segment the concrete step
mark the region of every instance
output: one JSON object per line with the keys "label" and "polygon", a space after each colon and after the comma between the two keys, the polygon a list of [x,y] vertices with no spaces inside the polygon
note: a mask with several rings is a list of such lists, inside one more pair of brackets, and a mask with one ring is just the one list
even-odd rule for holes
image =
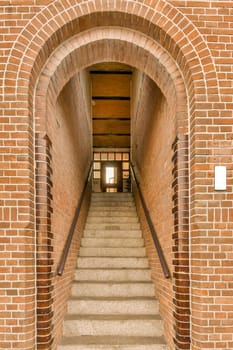
{"label": "concrete step", "polygon": [[141,238],[123,238],[125,239],[119,238],[113,238],[115,239],[109,238],[104,238],[106,239],[100,238],[83,238],[81,242],[81,246],[84,247],[143,247],[144,245],[144,240]]}
{"label": "concrete step", "polygon": [[91,206],[81,242],[80,254],[77,260],[77,266],[71,292],[71,297],[68,303],[68,313],[64,322],[63,339],[57,350],[168,350],[163,337],[163,323],[159,315],[159,305],[154,296],[154,286],[151,279],[151,273],[145,253],[144,242],[133,199],[131,193],[100,193],[92,195]]}
{"label": "concrete step", "polygon": [[118,216],[93,216],[88,216],[86,223],[88,224],[92,223],[96,224],[101,223],[138,223],[138,217],[134,215],[135,216],[127,216],[127,214],[125,214],[119,218]]}
{"label": "concrete step", "polygon": [[146,255],[146,251],[144,247],[131,248],[127,247],[128,248],[116,247],[111,248],[109,247],[103,247],[105,248],[99,247],[81,247],[80,250],[79,256],[82,257],[88,256],[93,257],[127,257],[125,258],[132,257],[145,257]]}
{"label": "concrete step", "polygon": [[127,213],[126,211],[122,209],[120,210],[116,208],[115,209],[107,210],[95,210],[93,209],[89,211],[88,216],[88,220],[89,218],[104,217],[112,217],[116,218],[127,217],[132,217],[137,218],[137,215],[135,209],[132,208],[132,209],[130,212],[127,208]]}
{"label": "concrete step", "polygon": [[120,221],[116,223],[107,222],[105,223],[98,222],[100,223],[86,223],[85,227],[85,231],[86,229],[95,230],[134,230],[138,230],[140,229],[140,225],[137,221],[137,223],[131,223],[125,222],[127,223],[123,223]]}
{"label": "concrete step", "polygon": [[93,199],[95,197],[107,196],[112,197],[119,197],[117,196],[121,197],[123,196],[128,197],[126,196],[130,197],[134,197],[133,196],[132,192],[93,192],[92,195]]}
{"label": "concrete step", "polygon": [[120,316],[119,317],[109,316],[108,315],[106,319],[104,316],[99,316],[91,315],[88,317],[78,317],[76,316],[67,318],[64,323],[64,334],[66,337],[71,336],[120,336],[137,336],[159,337],[163,335],[163,327],[161,319],[157,319],[156,317],[150,317],[149,315],[147,319],[145,315],[142,320],[137,316],[131,318]]}
{"label": "concrete step", "polygon": [[134,200],[132,194],[133,193],[93,193],[91,199],[93,202],[97,200],[103,201],[107,200],[112,202],[117,201],[132,201]]}
{"label": "concrete step", "polygon": [[134,281],[138,282],[142,282],[151,281],[151,271],[148,269],[77,269],[75,272],[74,280],[79,281],[105,281],[126,282],[126,281],[130,282]]}
{"label": "concrete step", "polygon": [[[110,213],[115,213],[116,211],[120,213],[123,212],[124,212],[125,214],[126,210],[125,206],[119,205],[119,203],[115,203],[117,204],[114,207],[113,205],[109,206],[104,205],[100,206],[101,205],[97,206],[96,205],[90,206],[89,210],[89,214],[93,214],[92,213],[99,215],[97,214],[101,214],[101,212],[105,212],[106,214],[106,215]],[[136,211],[136,207],[134,206],[130,206],[128,207],[127,208],[127,213],[137,213]]]}
{"label": "concrete step", "polygon": [[77,264],[78,268],[95,268],[99,269],[106,268],[106,269],[113,268],[118,268],[116,269],[125,268],[130,269],[149,268],[148,259],[145,257],[123,258],[115,257],[116,258],[104,257],[106,258],[98,257],[79,257],[77,260]]}
{"label": "concrete step", "polygon": [[163,337],[148,337],[130,336],[126,337],[118,336],[87,336],[77,337],[73,336],[75,337],[63,338],[62,345],[58,346],[58,350],[100,350],[98,349],[113,350],[117,349],[120,350],[168,350]]}
{"label": "concrete step", "polygon": [[81,300],[71,299],[68,303],[68,311],[69,315],[73,314],[82,315],[89,315],[93,314],[104,315],[149,315],[158,314],[158,301],[151,299],[146,300],[144,299],[122,300],[123,299],[117,300],[98,300],[94,299],[90,300]]}
{"label": "concrete step", "polygon": [[111,238],[115,239],[122,238],[141,238],[142,236],[142,232],[140,229],[128,230],[118,230],[110,229],[112,230],[107,230],[99,229],[101,230],[95,229],[86,229],[85,228],[83,237],[86,238],[90,237],[103,238]]}
{"label": "concrete step", "polygon": [[98,200],[94,200],[96,201],[91,201],[90,208],[90,210],[95,209],[108,207],[109,208],[135,208],[135,203],[131,200],[122,201],[118,201],[104,200],[106,201]]}
{"label": "concrete step", "polygon": [[105,297],[109,298],[122,297],[154,297],[154,287],[152,283],[148,282],[139,282],[141,283],[136,282],[126,283],[128,282],[119,283],[105,282],[107,283],[93,282],[74,282],[72,286],[72,297],[90,297],[88,298],[96,297],[101,297],[101,298]]}
{"label": "concrete step", "polygon": [[127,206],[125,205],[134,206],[135,208],[135,204],[133,200],[134,199],[128,198],[121,198],[114,200],[109,199],[111,198],[103,198],[105,199],[95,198],[97,199],[92,199],[90,205],[91,203],[91,207],[94,206],[99,205],[104,206],[108,206],[109,203],[111,207],[112,206]]}
{"label": "concrete step", "polygon": [[[58,346],[58,350],[117,350],[168,350],[167,346],[163,344],[157,344],[156,341],[153,343],[144,344],[140,344],[140,342],[137,337],[137,340],[134,341],[138,343],[132,344],[118,344],[118,341],[115,345],[110,342],[109,344],[98,344],[96,339],[95,337],[91,337],[92,339],[90,340],[91,344],[83,344],[77,343],[76,337],[73,337],[73,345],[69,343],[68,342],[67,344],[65,339],[63,344]],[[70,343],[70,338],[69,341]],[[153,341],[152,339],[151,342]]]}

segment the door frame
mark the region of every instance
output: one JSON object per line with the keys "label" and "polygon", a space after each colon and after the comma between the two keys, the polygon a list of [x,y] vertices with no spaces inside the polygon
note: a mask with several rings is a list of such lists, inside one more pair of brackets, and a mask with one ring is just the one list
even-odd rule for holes
{"label": "door frame", "polygon": [[[122,167],[122,161],[102,161],[101,164],[101,178],[100,183],[101,191],[103,192],[107,192],[107,188],[110,188],[117,189],[117,192],[123,192],[123,186]],[[106,183],[106,168],[109,167],[117,168],[117,182],[113,184],[110,184]]]}

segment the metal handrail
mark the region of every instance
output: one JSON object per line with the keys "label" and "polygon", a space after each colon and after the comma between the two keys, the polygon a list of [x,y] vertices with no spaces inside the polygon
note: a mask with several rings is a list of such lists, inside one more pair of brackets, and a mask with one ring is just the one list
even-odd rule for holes
{"label": "metal handrail", "polygon": [[73,219],[66,242],[64,246],[60,261],[58,267],[57,271],[57,275],[61,276],[63,274],[67,258],[71,244],[75,229],[79,216],[81,209],[89,182],[90,184],[93,167],[93,163],[91,163],[86,180],[85,181],[83,189],[76,209],[75,212]]}
{"label": "metal handrail", "polygon": [[133,179],[134,179],[138,192],[142,205],[145,215],[147,222],[151,232],[155,247],[157,251],[160,262],[164,275],[167,279],[171,277],[169,269],[160,243],[155,229],[152,220],[148,209],[143,196],[140,186],[140,184],[136,176],[134,168],[132,163],[130,163],[130,167]]}

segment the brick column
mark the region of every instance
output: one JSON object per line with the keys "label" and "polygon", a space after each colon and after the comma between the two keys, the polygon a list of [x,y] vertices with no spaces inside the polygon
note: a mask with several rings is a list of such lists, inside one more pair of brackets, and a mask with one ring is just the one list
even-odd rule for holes
{"label": "brick column", "polygon": [[38,350],[43,349],[50,350],[52,343],[52,321],[53,313],[52,309],[53,299],[52,271],[53,261],[52,257],[53,247],[52,243],[53,237],[51,230],[51,216],[53,211],[52,206],[52,184],[51,149],[52,145],[50,140],[46,134],[43,138],[37,138],[36,145],[36,177],[37,227],[37,346]]}
{"label": "brick column", "polygon": [[189,265],[189,193],[188,148],[188,135],[179,135],[175,140],[172,146],[174,152],[173,161],[174,166],[173,171],[173,178],[174,176],[173,187],[174,193],[173,198],[174,232],[173,237],[174,241],[174,245],[173,249],[174,253],[174,259],[173,263],[174,267],[174,300],[173,300],[175,308],[174,315],[175,323],[174,327],[175,337],[174,341],[176,350],[185,349],[190,349],[190,312]]}

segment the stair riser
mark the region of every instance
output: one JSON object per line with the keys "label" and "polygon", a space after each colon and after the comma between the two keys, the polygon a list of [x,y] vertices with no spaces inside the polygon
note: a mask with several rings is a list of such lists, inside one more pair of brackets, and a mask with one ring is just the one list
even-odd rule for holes
{"label": "stair riser", "polygon": [[116,297],[154,297],[154,286],[150,283],[137,283],[139,284],[133,283],[124,283],[120,284],[106,283],[76,283],[78,284],[73,284],[72,289],[72,296],[77,297],[105,297],[109,298]]}
{"label": "stair riser", "polygon": [[117,217],[117,218],[126,216],[129,217],[133,217],[137,218],[135,209],[130,211],[127,207],[127,215],[125,209],[120,210],[116,208],[117,209],[101,210],[91,210],[88,215],[88,218],[101,217]]}
{"label": "stair riser", "polygon": [[100,193],[92,195],[91,205],[86,223],[74,277],[71,293],[71,297],[68,303],[68,313],[64,323],[63,336],[63,343],[57,350],[169,350],[164,344],[163,335],[163,325],[159,315],[159,305],[154,296],[154,286],[152,282],[141,229],[138,219],[134,201],[131,193]]}
{"label": "stair riser", "polygon": [[99,336],[145,336],[162,336],[162,325],[160,320],[70,320],[66,320],[64,324],[64,336],[86,336],[90,335],[94,336],[98,335]]}
{"label": "stair riser", "polygon": [[[92,203],[89,209],[89,213],[96,212],[104,211],[109,212],[114,212],[115,210],[121,212],[125,212],[126,208],[125,202],[120,202],[112,203],[109,205],[105,203],[100,203],[94,202],[96,203]],[[127,211],[137,213],[135,204],[132,201],[127,207]]]}
{"label": "stair riser", "polygon": [[133,193],[131,192],[113,192],[115,193],[107,192],[96,192],[92,193],[92,198],[108,197],[119,198],[117,197],[121,197],[128,198],[126,197],[133,198]]}
{"label": "stair riser", "polygon": [[112,239],[108,238],[104,239],[99,238],[95,239],[87,238],[83,238],[81,242],[81,246],[84,247],[129,247],[133,248],[134,247],[142,247],[144,246],[144,242],[143,239],[119,239],[121,238]]}
{"label": "stair riser", "polygon": [[86,230],[124,230],[139,230],[140,228],[140,224],[138,223],[87,223],[85,227]]}
{"label": "stair riser", "polygon": [[90,256],[91,257],[127,257],[144,257],[146,256],[145,252],[145,248],[113,248],[89,247],[81,247],[80,250],[80,257]]}
{"label": "stair riser", "polygon": [[132,201],[113,201],[107,200],[103,201],[97,200],[91,202],[90,209],[100,207],[110,207],[114,208],[121,207],[134,207],[135,209],[135,203]]}
{"label": "stair riser", "polygon": [[112,301],[104,300],[106,301],[90,300],[70,300],[68,304],[68,313],[70,314],[85,315],[89,315],[93,314],[97,315],[152,315],[158,313],[158,302],[151,300],[146,301],[146,300],[141,301],[139,300],[129,300],[123,301],[125,300],[116,301],[110,300]]}
{"label": "stair riser", "polygon": [[79,257],[77,261],[77,266],[80,268],[111,268],[130,268],[134,269],[141,268],[147,268],[149,267],[147,258],[91,258]]}
{"label": "stair riser", "polygon": [[92,224],[99,223],[117,223],[118,225],[119,221],[121,223],[138,223],[138,218],[134,216],[132,217],[124,215],[124,216],[120,217],[122,218],[116,217],[105,217],[107,216],[101,217],[88,217],[86,222],[87,224],[94,223]]}
{"label": "stair riser", "polygon": [[120,270],[94,270],[96,269],[90,270],[85,270],[78,269],[80,270],[76,270],[74,279],[77,281],[101,281],[124,282],[129,281],[127,282],[135,281],[139,282],[140,281],[151,281],[151,274],[150,270],[132,270],[128,269]]}
{"label": "stair riser", "polygon": [[92,198],[91,202],[91,206],[96,205],[100,205],[104,206],[109,204],[107,203],[110,203],[110,205],[120,205],[118,204],[127,205],[125,204],[130,205],[135,206],[135,205],[134,201],[130,198],[119,198],[118,200],[116,199],[111,200],[111,198]]}
{"label": "stair riser", "polygon": [[99,201],[103,202],[105,201],[118,202],[122,201],[122,202],[126,201],[130,201],[133,202],[133,198],[131,194],[131,196],[123,195],[125,196],[108,195],[98,195],[96,196],[92,196],[91,200],[93,201],[91,202]]}
{"label": "stair riser", "polygon": [[83,345],[60,345],[57,350],[168,350],[168,348],[166,345],[154,344],[150,344],[136,345],[138,344],[133,345],[129,344],[125,345],[85,345],[81,344]]}
{"label": "stair riser", "polygon": [[115,239],[122,238],[141,238],[142,236],[141,230],[132,230],[128,231],[120,230],[122,231],[112,230],[96,230],[86,229],[84,232],[84,238],[92,237],[101,238],[117,238]]}

